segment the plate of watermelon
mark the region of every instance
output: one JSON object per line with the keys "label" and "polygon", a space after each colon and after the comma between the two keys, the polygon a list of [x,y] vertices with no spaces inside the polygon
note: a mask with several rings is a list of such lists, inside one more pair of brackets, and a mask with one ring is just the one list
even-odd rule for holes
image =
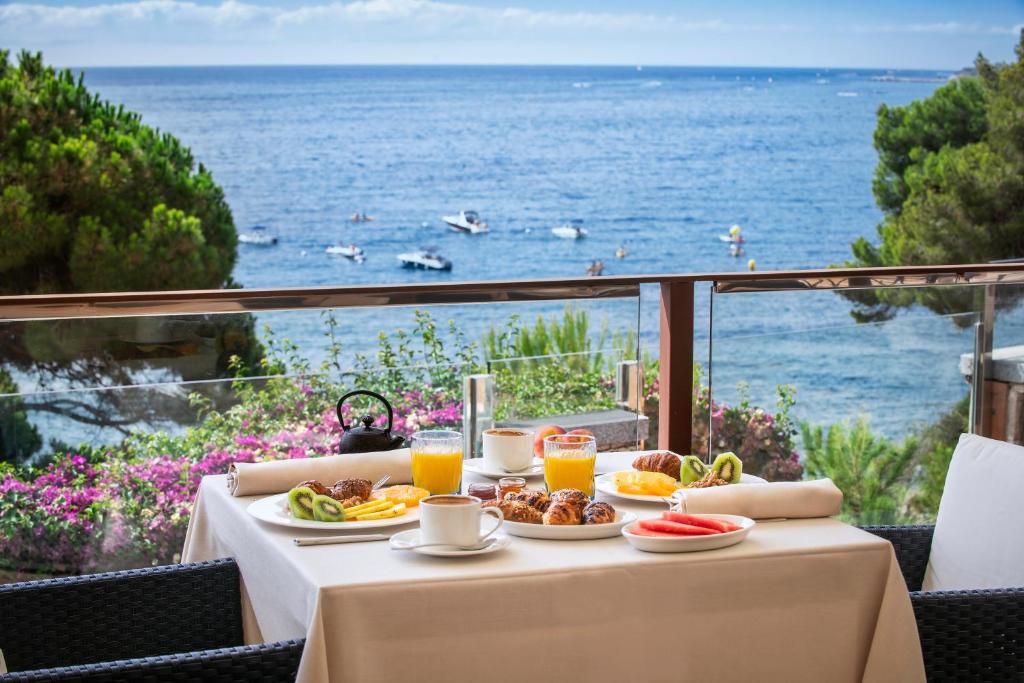
{"label": "plate of watermelon", "polygon": [[744,540],[755,525],[754,520],[739,515],[717,514],[690,515],[674,511],[664,511],[659,517],[640,520],[623,528],[622,533],[631,545],[639,550],[649,552],[691,552],[717,549],[737,544]]}

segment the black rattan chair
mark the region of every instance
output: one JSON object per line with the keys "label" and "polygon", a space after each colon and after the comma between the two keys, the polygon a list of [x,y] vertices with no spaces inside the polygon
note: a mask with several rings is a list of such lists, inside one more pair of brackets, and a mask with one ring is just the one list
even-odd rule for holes
{"label": "black rattan chair", "polygon": [[0,681],[244,681],[283,682],[295,679],[304,641],[298,640],[251,646],[243,646],[239,574],[234,560],[221,560],[0,585],[0,646],[10,673]]}
{"label": "black rattan chair", "polygon": [[908,588],[918,627],[926,673],[929,681],[1024,681],[1024,588],[922,592],[921,585],[931,548],[934,525],[914,526],[868,526],[865,530],[892,542]]}

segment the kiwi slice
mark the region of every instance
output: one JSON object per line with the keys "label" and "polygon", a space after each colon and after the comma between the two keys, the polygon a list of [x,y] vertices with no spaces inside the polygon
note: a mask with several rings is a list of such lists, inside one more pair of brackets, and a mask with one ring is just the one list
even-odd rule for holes
{"label": "kiwi slice", "polygon": [[345,512],[341,502],[327,495],[318,495],[314,496],[312,503],[314,516],[316,520],[326,522],[337,522],[344,521],[345,517]]}
{"label": "kiwi slice", "polygon": [[702,460],[692,455],[688,455],[682,458],[680,469],[680,481],[684,484],[688,484],[701,479],[709,472],[709,468]]}
{"label": "kiwi slice", "polygon": [[313,500],[316,495],[311,488],[304,486],[298,486],[289,491],[288,496],[288,503],[293,516],[298,519],[313,520],[314,518]]}
{"label": "kiwi slice", "polygon": [[739,483],[742,472],[742,462],[733,452],[726,452],[718,455],[715,460],[711,469],[718,478],[726,481],[731,484]]}

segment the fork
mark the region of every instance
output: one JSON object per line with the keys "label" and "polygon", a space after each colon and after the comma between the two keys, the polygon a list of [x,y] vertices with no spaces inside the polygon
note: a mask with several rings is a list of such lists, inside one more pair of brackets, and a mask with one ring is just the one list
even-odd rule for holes
{"label": "fork", "polygon": [[372,487],[372,490],[377,490],[381,488],[390,478],[390,474],[386,474],[375,482]]}

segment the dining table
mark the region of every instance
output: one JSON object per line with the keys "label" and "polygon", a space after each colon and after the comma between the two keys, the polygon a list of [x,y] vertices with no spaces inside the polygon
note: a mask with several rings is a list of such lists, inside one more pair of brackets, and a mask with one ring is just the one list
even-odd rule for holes
{"label": "dining table", "polygon": [[[386,541],[297,547],[293,540],[324,534],[256,520],[246,509],[262,496],[231,496],[223,474],[203,478],[195,501],[181,559],[187,562],[232,557],[241,573],[245,641],[251,643],[306,638],[297,679],[301,683],[587,681],[591,682],[730,681],[925,681],[920,645],[908,591],[889,542],[834,518],[760,520],[740,544],[715,550],[683,553],[646,553],[631,546],[623,536],[592,540],[549,540],[513,537],[507,547],[492,553],[451,559],[392,549]],[[662,502],[632,501],[600,493],[595,497],[642,518],[658,516],[667,506]],[[628,469],[639,452],[599,453],[597,472]],[[462,486],[491,479],[466,472]],[[410,526],[381,529],[390,534]],[[542,487],[543,479],[527,482]]]}

